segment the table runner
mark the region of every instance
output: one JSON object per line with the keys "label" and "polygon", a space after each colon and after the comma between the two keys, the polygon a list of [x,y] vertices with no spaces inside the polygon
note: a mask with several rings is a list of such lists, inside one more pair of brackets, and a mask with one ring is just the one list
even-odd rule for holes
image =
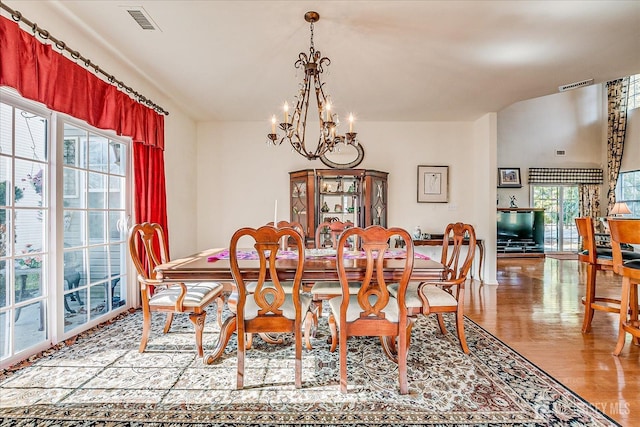
{"label": "table runner", "polygon": [[[250,260],[257,260],[258,256],[257,251],[253,250],[237,250],[237,259]],[[297,259],[298,255],[298,251],[283,250],[279,250],[276,256],[277,259]],[[213,262],[224,259],[229,259],[229,250],[225,249],[207,258],[208,262]],[[384,257],[402,259],[406,258],[406,251],[402,250],[390,250],[385,251]],[[346,259],[366,259],[365,251],[346,251],[344,257]],[[413,257],[428,260],[431,258],[421,253],[415,252]],[[335,258],[336,254],[323,256],[321,258]],[[321,257],[315,256],[311,258],[319,258]]]}

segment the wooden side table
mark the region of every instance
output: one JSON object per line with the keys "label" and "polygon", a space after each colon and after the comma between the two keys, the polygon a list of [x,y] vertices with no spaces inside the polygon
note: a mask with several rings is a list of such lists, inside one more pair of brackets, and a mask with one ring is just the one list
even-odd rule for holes
{"label": "wooden side table", "polygon": [[[478,249],[479,260],[478,265],[478,279],[483,283],[482,273],[484,264],[484,260],[485,248],[483,239],[476,239],[476,246]],[[413,239],[414,246],[442,246],[443,241],[442,238],[432,238],[428,239]],[[468,245],[469,241],[465,239],[463,243],[464,245]],[[471,271],[471,278],[473,278],[473,268]],[[453,244],[453,241],[450,241],[450,244]],[[475,261],[475,255],[474,257],[474,263]]]}

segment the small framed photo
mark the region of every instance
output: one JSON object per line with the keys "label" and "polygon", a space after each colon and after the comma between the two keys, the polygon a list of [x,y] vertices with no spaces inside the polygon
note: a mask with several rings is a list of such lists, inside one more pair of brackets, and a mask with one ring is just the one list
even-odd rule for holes
{"label": "small framed photo", "polygon": [[448,166],[430,166],[418,165],[418,171],[417,194],[417,201],[420,203],[444,203],[448,202]]}
{"label": "small framed photo", "polygon": [[520,171],[520,168],[498,168],[498,188],[518,188],[522,187]]}

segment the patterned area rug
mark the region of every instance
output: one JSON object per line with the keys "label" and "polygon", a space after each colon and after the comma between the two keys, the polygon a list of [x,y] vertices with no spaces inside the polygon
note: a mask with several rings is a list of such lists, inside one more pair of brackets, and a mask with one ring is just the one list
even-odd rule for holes
{"label": "patterned area rug", "polygon": [[[456,338],[451,318],[447,319],[450,333],[442,336],[433,317],[420,317],[413,330],[408,367],[410,395],[398,395],[397,367],[384,356],[377,338],[353,338],[349,340],[348,371],[349,393],[340,394],[338,376],[338,353],[329,353],[327,318],[321,319],[313,351],[303,351],[303,388],[295,390],[291,338],[286,337],[283,345],[267,344],[257,337],[245,363],[245,390],[235,390],[236,342],[234,337],[220,360],[208,367],[195,355],[192,328],[186,316],[176,317],[170,334],[162,335],[163,317],[155,316],[151,338],[146,353],[137,352],[141,329],[141,315],[139,311],[81,335],[73,345],[47,352],[28,367],[2,373],[0,377],[0,426],[117,426],[140,425],[167,426],[224,426],[237,425],[290,426],[311,425],[407,426],[414,425],[447,426],[460,425],[499,426],[609,426],[618,425],[470,320],[465,321],[471,355],[463,355]],[[209,350],[213,347],[218,329],[211,311],[205,331],[205,341]]]}

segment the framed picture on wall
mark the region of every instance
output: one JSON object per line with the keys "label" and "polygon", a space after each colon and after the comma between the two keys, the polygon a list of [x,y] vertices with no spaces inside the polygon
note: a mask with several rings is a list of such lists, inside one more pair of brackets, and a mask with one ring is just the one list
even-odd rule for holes
{"label": "framed picture on wall", "polygon": [[498,168],[498,188],[520,188],[522,187],[520,171],[520,168]]}
{"label": "framed picture on wall", "polygon": [[430,166],[418,165],[417,200],[419,202],[444,203],[448,202],[448,166]]}

